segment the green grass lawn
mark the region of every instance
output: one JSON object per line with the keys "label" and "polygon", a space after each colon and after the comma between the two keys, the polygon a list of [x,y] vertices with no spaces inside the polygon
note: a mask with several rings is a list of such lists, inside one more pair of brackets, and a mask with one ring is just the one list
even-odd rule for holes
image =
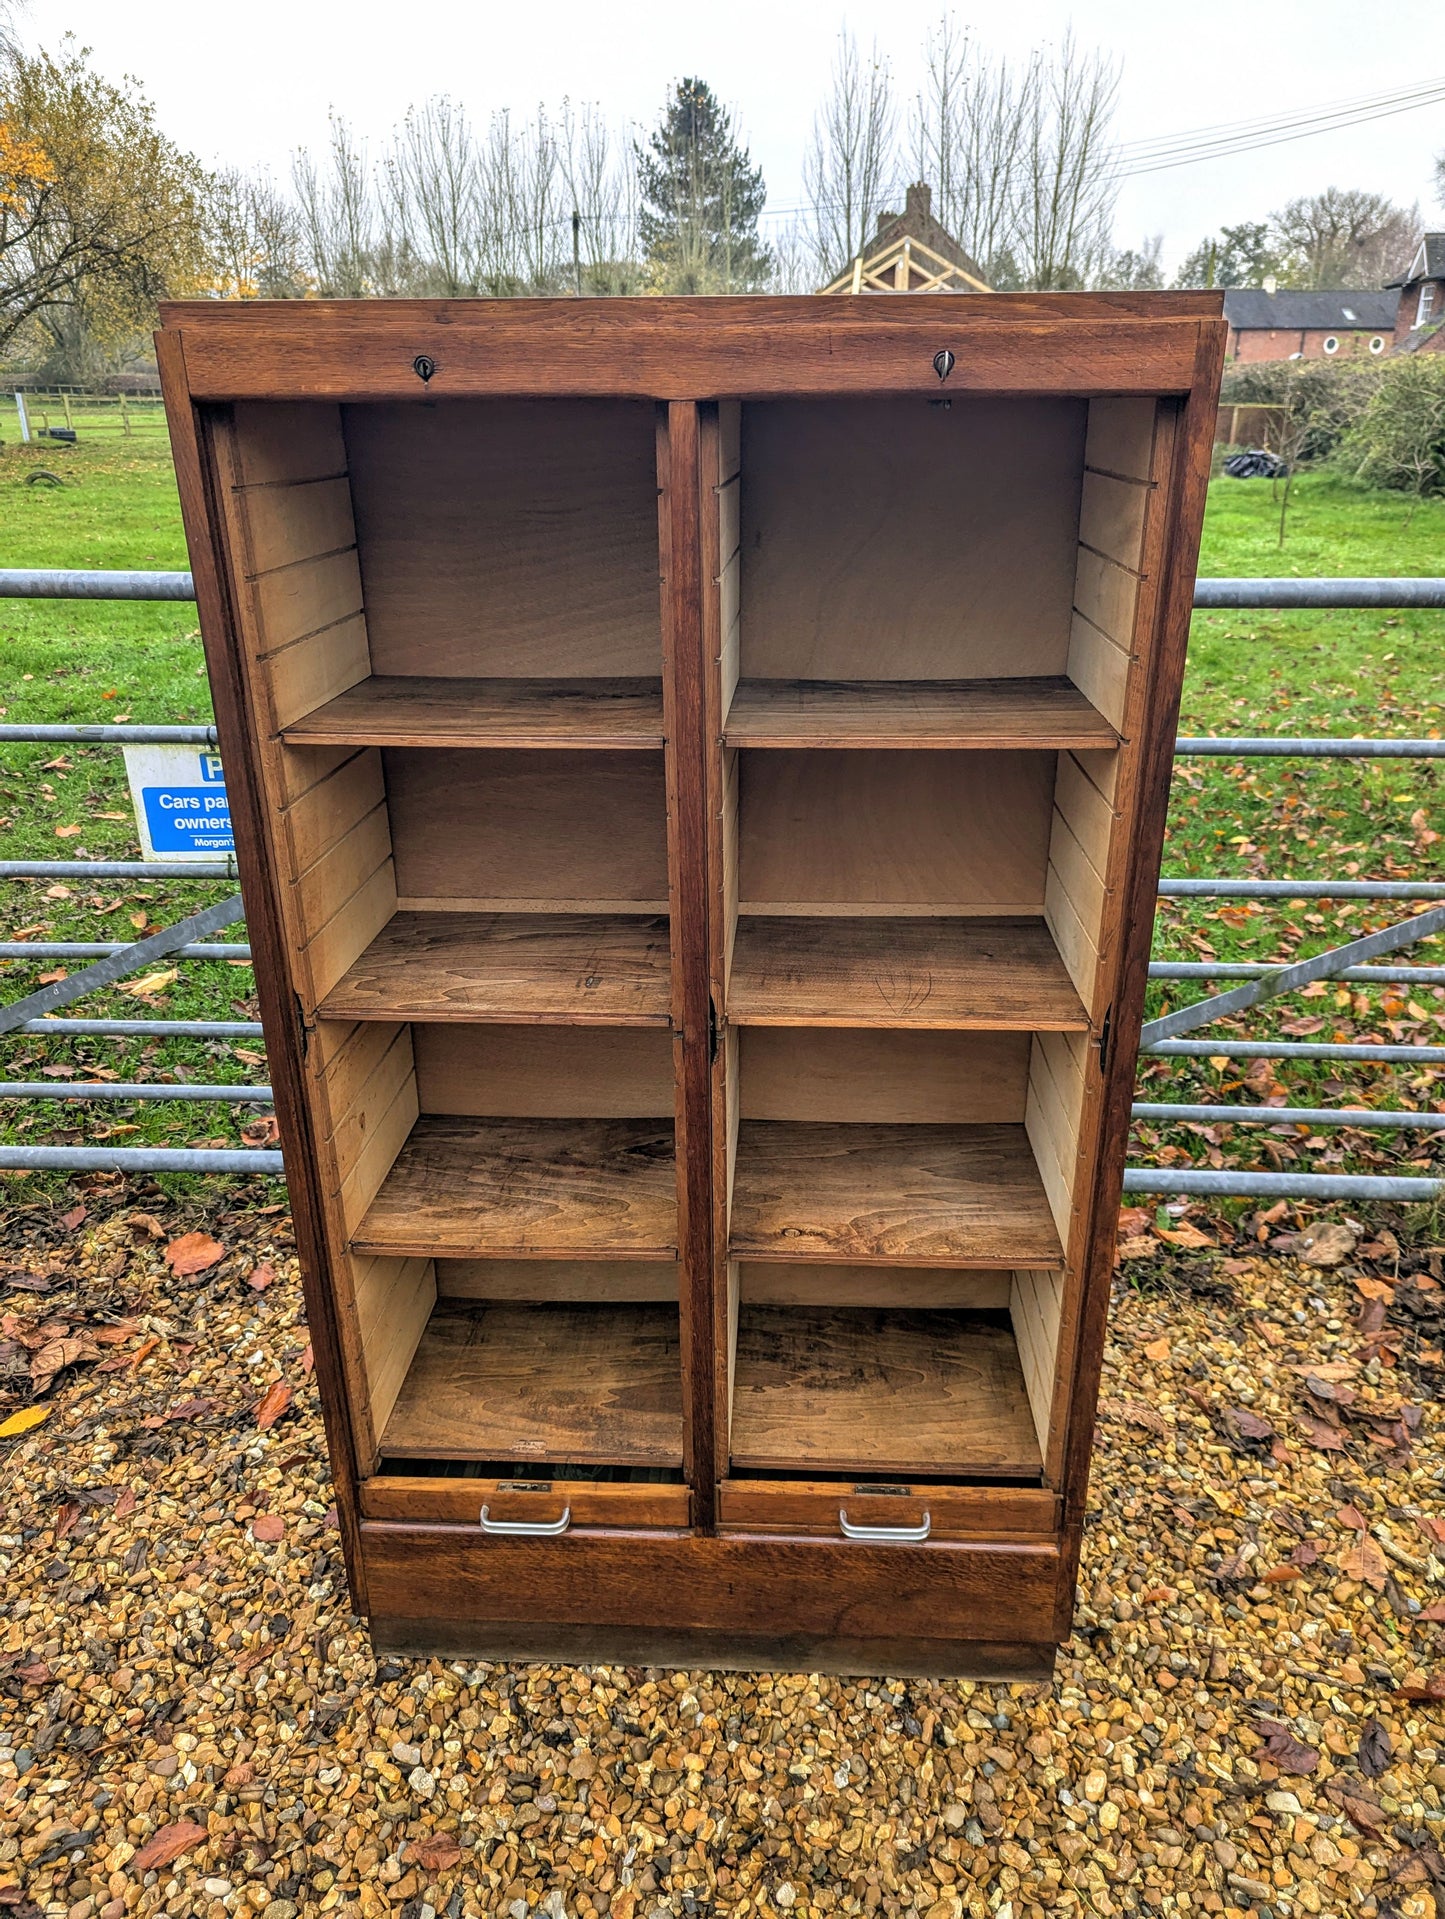
{"label": "green grass lawn", "polygon": [[[1165,871],[1176,876],[1439,879],[1445,823],[1437,762],[1180,761],[1173,796]],[[1181,726],[1185,733],[1439,736],[1445,716],[1444,613],[1206,613],[1195,617]],[[193,606],[182,604],[0,601],[0,680],[9,721],[204,721],[211,714]],[[0,451],[0,506],[5,565],[182,568],[187,561],[167,448],[155,431]],[[1324,475],[1297,480],[1283,549],[1269,483],[1216,480],[1211,492],[1200,571],[1209,574],[1445,574],[1445,504],[1359,491]],[[10,857],[136,857],[139,853],[120,753],[113,748],[0,746],[0,832]],[[1445,1074],[1415,1067],[1342,1068],[1298,1062],[1203,1061],[1143,1061],[1144,1098],[1440,1108]],[[1165,902],[1156,934],[1156,957],[1232,960],[1299,957],[1407,915],[1400,903],[1202,902]],[[1258,1128],[1137,1127],[1133,1159],[1368,1171],[1428,1166],[1433,1157],[1428,1135],[1287,1134]],[[6,883],[4,936],[59,940],[126,939],[220,897],[219,882]],[[255,1042],[44,1038],[0,1038],[0,1075],[256,1081],[264,1077]],[[237,1145],[258,1109],[237,1104],[74,1106],[14,1102],[0,1108],[5,1140]],[[1329,985],[1210,1030],[1257,1036],[1445,1041],[1445,987],[1411,995]],[[182,961],[176,981],[146,1005],[115,988],[66,1010],[82,1016],[254,1018],[250,969]],[[20,996],[61,963],[0,962],[5,999]],[[1197,996],[1194,983],[1151,988],[1151,1013]],[[1445,963],[1445,939],[1401,957]],[[61,475],[63,487],[25,484],[36,466]]]}

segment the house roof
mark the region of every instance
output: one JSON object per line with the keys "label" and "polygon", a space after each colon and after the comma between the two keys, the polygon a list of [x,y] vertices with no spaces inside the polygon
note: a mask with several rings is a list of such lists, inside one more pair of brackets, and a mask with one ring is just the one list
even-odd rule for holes
{"label": "house roof", "polygon": [[1403,286],[1422,279],[1445,279],[1445,232],[1434,232],[1425,234],[1406,274],[1389,284],[1392,286]]}
{"label": "house roof", "polygon": [[1398,305],[1397,296],[1385,289],[1281,290],[1272,294],[1260,288],[1226,289],[1223,309],[1229,325],[1238,330],[1340,330],[1393,331]]}

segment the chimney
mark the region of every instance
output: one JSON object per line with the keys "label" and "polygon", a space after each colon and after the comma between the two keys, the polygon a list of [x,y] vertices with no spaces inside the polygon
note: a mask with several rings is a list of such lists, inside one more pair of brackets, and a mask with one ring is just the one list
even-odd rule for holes
{"label": "chimney", "polygon": [[1278,285],[1277,276],[1272,273],[1265,275],[1262,283],[1263,289],[1268,295],[1272,296],[1276,293]]}
{"label": "chimney", "polygon": [[931,222],[931,188],[927,183],[919,182],[907,187],[903,219],[911,232]]}

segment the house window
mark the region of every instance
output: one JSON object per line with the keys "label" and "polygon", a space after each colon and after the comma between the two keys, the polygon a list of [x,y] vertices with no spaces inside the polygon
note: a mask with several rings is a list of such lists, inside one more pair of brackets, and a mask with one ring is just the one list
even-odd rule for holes
{"label": "house window", "polygon": [[1339,349],[1339,339],[1333,335],[1328,335],[1323,342],[1323,350],[1326,355],[1334,355]]}
{"label": "house window", "polygon": [[1416,319],[1414,323],[1416,327],[1425,325],[1431,317],[1435,299],[1435,283],[1426,281],[1421,287],[1418,298]]}
{"label": "house window", "polygon": [[1378,354],[1384,351],[1385,343],[1383,336],[1377,335],[1372,337],[1369,346],[1369,351],[1373,354]]}

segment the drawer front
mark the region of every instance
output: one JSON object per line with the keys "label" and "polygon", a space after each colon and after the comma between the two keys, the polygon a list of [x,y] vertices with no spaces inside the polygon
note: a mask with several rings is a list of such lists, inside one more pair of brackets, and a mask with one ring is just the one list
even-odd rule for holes
{"label": "drawer front", "polygon": [[685,1529],[690,1523],[691,1490],[682,1484],[621,1484],[586,1481],[531,1481],[379,1475],[361,1483],[360,1502],[363,1520],[464,1525],[482,1531],[482,1507],[487,1509],[487,1524],[508,1529],[495,1537],[520,1536],[510,1529],[527,1526],[534,1536],[554,1536],[566,1514],[566,1528]]}
{"label": "drawer front", "polygon": [[925,1484],[833,1481],[776,1481],[736,1479],[720,1483],[718,1498],[719,1526],[723,1531],[814,1535],[837,1539],[875,1533],[875,1543],[912,1543],[886,1539],[890,1533],[920,1535],[935,1541],[1024,1541],[1055,1536],[1060,1526],[1060,1500],[1047,1489],[942,1486]]}
{"label": "drawer front", "polygon": [[479,1641],[488,1622],[628,1628],[850,1641],[1049,1642],[1057,1635],[1060,1556],[1053,1542],[895,1545],[795,1536],[721,1536],[576,1528],[559,1537],[486,1537],[474,1526],[406,1524],[369,1520],[360,1528],[368,1605],[372,1617],[424,1627],[441,1620],[473,1628]]}

